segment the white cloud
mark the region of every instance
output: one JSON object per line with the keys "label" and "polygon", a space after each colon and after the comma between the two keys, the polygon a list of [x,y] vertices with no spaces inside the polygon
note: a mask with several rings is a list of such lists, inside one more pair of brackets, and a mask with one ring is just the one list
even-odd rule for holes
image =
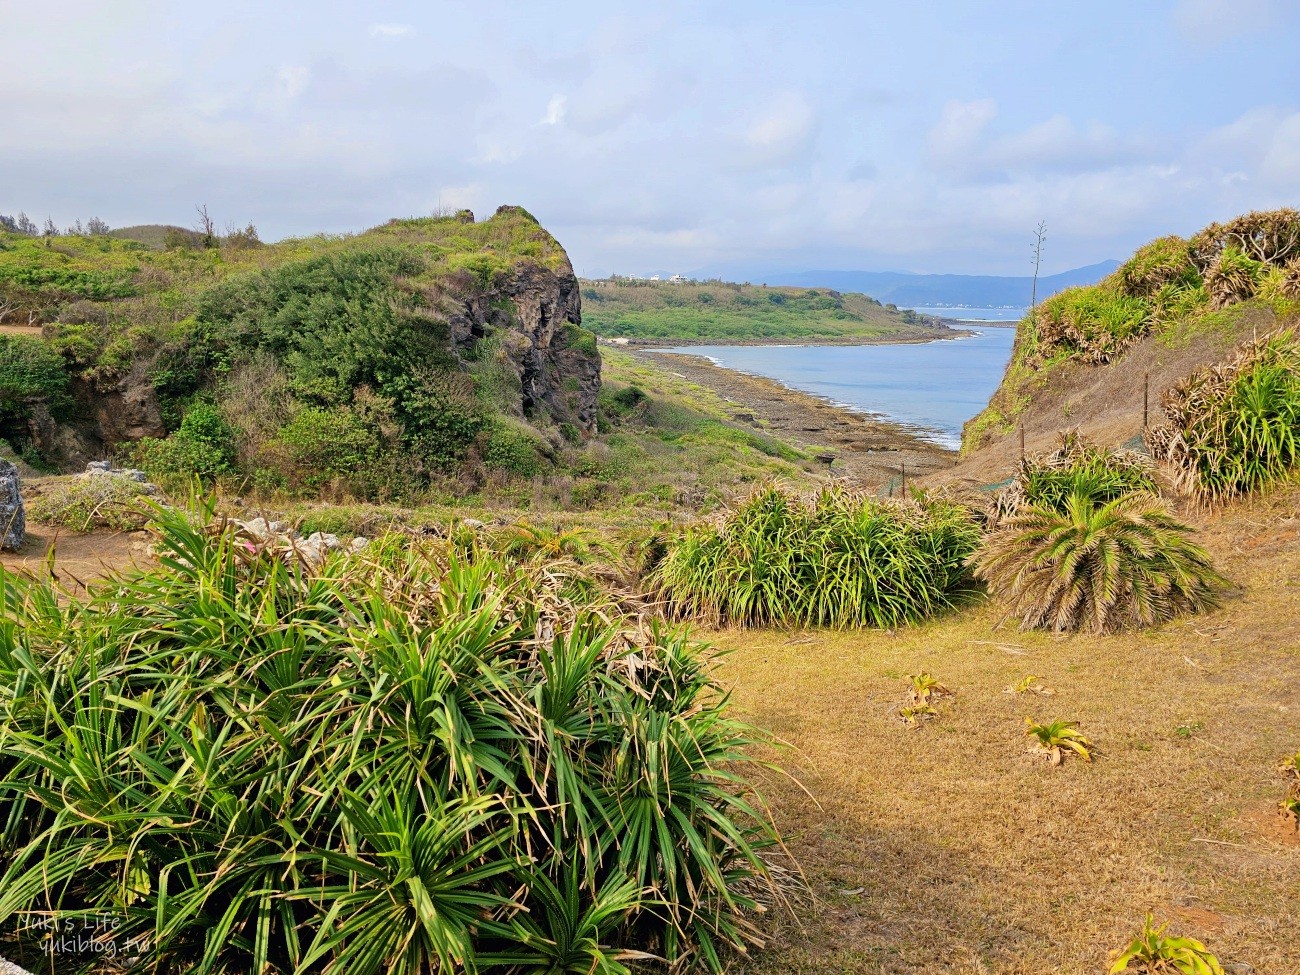
{"label": "white cloud", "polygon": [[747,149],[746,157],[740,161],[758,165],[777,166],[790,164],[804,155],[812,145],[817,129],[817,115],[807,98],[800,93],[784,92],[777,95],[746,127],[743,138]]}
{"label": "white cloud", "polygon": [[1256,181],[1264,188],[1276,194],[1300,195],[1300,112],[1288,112],[1274,108],[1258,108],[1247,111],[1233,121],[1210,132],[1200,141],[1197,153],[1223,171],[1223,180],[1227,183]]}
{"label": "white cloud", "polygon": [[1300,195],[1300,113],[1294,113],[1282,119],[1276,129],[1270,147],[1261,161],[1259,169],[1261,178],[1293,197]]}
{"label": "white cloud", "polygon": [[308,67],[300,65],[282,65],[276,73],[277,94],[285,100],[293,100],[305,91],[310,81],[311,72]]}
{"label": "white cloud", "polygon": [[548,102],[546,112],[539,124],[546,126],[557,126],[562,123],[565,117],[567,106],[567,99],[562,95],[556,94]]}
{"label": "white cloud", "polygon": [[[1240,34],[1265,28],[1273,22],[1278,12],[1278,3],[1274,0],[1180,0],[1174,11],[1174,22],[1184,35],[1198,41],[1217,42]],[[1289,3],[1295,0],[1282,0]]]}
{"label": "white cloud", "polygon": [[960,157],[974,148],[989,124],[997,115],[998,107],[996,101],[989,99],[967,102],[952,99],[944,105],[939,120],[929,133],[927,141],[930,152],[936,159],[947,162],[958,161]]}
{"label": "white cloud", "polygon": [[414,26],[405,24],[378,23],[370,26],[370,35],[373,37],[400,37],[410,35],[414,33]]}

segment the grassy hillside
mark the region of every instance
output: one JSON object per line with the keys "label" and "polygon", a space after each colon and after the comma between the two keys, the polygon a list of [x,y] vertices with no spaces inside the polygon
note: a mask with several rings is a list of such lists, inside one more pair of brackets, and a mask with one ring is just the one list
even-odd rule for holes
{"label": "grassy hillside", "polygon": [[932,335],[937,322],[859,294],[845,294],[822,288],[767,287],[723,282],[682,283],[616,279],[582,281],[584,324],[602,337],[652,340],[671,339],[740,341],[758,339],[872,339]]}
{"label": "grassy hillside", "polygon": [[197,231],[172,225],[155,225],[140,225],[110,230],[107,236],[111,238],[141,243],[153,250],[163,250],[170,244],[185,241],[191,246],[198,246],[203,236]]}
{"label": "grassy hillside", "polygon": [[[1249,214],[1224,224],[1212,224],[1188,240],[1174,236],[1153,240],[1098,285],[1068,289],[1044,301],[1020,323],[1012,356],[1001,386],[986,409],[966,424],[962,447],[969,452],[1007,435],[1025,422],[1034,427],[1069,425],[1121,405],[1130,417],[1141,413],[1144,376],[1153,380],[1151,406],[1156,409],[1162,391],[1193,368],[1222,357],[1236,342],[1300,317],[1300,213],[1292,209]],[[1091,388],[1097,379],[1115,386],[1109,392],[1083,397],[1069,395],[1082,387]],[[1106,363],[1120,367],[1096,373],[1093,368]]]}

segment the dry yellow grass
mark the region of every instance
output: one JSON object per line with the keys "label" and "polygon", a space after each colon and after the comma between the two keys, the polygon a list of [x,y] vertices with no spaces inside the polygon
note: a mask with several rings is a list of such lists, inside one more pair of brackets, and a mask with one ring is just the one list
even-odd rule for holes
{"label": "dry yellow grass", "polygon": [[[1300,490],[1293,486],[1251,506],[1228,509],[1206,526],[1205,541],[1242,593],[1212,614],[1142,633],[1102,638],[1021,633],[997,626],[999,611],[989,604],[928,625],[895,633],[716,633],[712,640],[732,652],[721,667],[742,711],[793,746],[780,759],[812,795],[773,775],[763,784],[791,851],[803,865],[812,893],[795,918],[773,920],[769,947],[733,970],[751,975],[865,973],[982,973],[1078,975],[1103,971],[1110,951],[1126,944],[1150,911],[1177,933],[1202,938],[1232,972],[1300,973],[1300,840],[1276,812],[1286,784],[1275,774],[1278,760],[1300,748]],[[1099,750],[1092,765],[1073,760],[1056,769],[1028,750],[1023,718],[1077,720]],[[907,675],[925,669],[957,693],[937,705],[939,717],[910,730],[896,716],[908,693]],[[1052,696],[1004,693],[1030,673],[1055,690]]]}

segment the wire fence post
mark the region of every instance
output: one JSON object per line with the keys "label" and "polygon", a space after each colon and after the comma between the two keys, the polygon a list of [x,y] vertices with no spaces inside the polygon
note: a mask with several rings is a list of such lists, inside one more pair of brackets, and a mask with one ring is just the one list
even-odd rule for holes
{"label": "wire fence post", "polygon": [[1143,421],[1142,428],[1145,434],[1148,428],[1149,406],[1149,372],[1144,374],[1144,389],[1143,412]]}
{"label": "wire fence post", "polygon": [[900,491],[900,495],[905,498],[906,496],[906,470],[905,463],[901,462],[900,465],[901,480]]}
{"label": "wire fence post", "polygon": [[1025,430],[1023,424],[1021,424],[1019,430],[1020,458],[1022,462],[1025,460],[1026,453],[1025,440]]}

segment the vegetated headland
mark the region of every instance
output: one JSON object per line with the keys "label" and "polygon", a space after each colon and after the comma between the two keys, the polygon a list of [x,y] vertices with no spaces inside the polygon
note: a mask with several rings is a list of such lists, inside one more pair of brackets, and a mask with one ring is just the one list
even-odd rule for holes
{"label": "vegetated headland", "polygon": [[[29,540],[0,560],[0,955],[34,969],[51,958],[91,970],[111,949],[134,964],[198,973],[643,972],[668,966],[736,975],[909,972],[1068,975],[1195,962],[1203,971],[1298,971],[1300,900],[1300,629],[1300,212],[1257,213],[1147,245],[1098,285],[1062,291],[1023,319],[1001,389],[965,430],[961,458],[902,488],[822,454],[868,453],[874,432],[860,426],[860,451],[758,410],[764,396],[794,398],[759,381],[725,399],[684,368],[601,342],[564,250],[525,210],[507,207],[483,222],[468,214],[387,223],[363,234],[261,244],[255,235],[0,233],[0,429],[28,500]],[[122,471],[83,468],[99,457],[135,467],[161,491]],[[62,937],[97,918],[98,942]],[[75,567],[58,554],[66,537],[77,538]]]}
{"label": "vegetated headland", "polygon": [[815,341],[820,344],[924,341],[961,334],[949,322],[880,302],[867,295],[820,288],[773,287],[718,281],[674,281],[616,277],[582,282],[584,323],[600,337],[635,344],[685,344],[702,343],[755,344],[777,341]]}

